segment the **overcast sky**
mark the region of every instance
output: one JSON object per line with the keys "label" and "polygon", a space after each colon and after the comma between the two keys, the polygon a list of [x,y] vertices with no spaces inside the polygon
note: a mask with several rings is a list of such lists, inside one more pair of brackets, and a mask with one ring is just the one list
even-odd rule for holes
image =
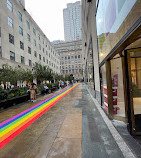
{"label": "overcast sky", "polygon": [[25,0],[26,8],[27,10],[36,22],[38,25],[43,31],[52,43],[53,40],[64,40],[64,34],[63,17],[63,8],[65,8],[67,7],[67,3],[72,3],[77,1],[79,0]]}

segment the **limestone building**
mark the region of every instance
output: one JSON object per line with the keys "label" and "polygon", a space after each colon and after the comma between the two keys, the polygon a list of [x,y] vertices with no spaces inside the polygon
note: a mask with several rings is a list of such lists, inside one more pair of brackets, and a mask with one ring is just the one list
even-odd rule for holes
{"label": "limestone building", "polygon": [[0,68],[3,64],[7,63],[12,66],[16,66],[24,68],[31,68],[32,70],[32,67],[35,62],[39,62],[43,65],[47,65],[48,66],[56,73],[60,73],[60,62],[58,52],[57,54],[55,50],[51,43],[43,32],[34,20],[29,14],[26,10],[25,5],[25,1],[23,0],[4,0],[0,1]]}
{"label": "limestone building", "polygon": [[81,80],[83,79],[82,72],[83,74],[82,63],[82,41],[80,40],[78,41],[66,42],[62,42],[54,45],[56,49],[57,53],[58,52],[60,56],[60,68],[61,74],[65,76],[66,75],[70,75],[72,74],[76,80]]}

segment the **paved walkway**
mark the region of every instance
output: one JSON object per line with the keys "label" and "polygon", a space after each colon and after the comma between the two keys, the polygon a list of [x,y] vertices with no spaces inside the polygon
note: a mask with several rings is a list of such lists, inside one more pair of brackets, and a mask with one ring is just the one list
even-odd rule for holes
{"label": "paved walkway", "polygon": [[[78,86],[63,98],[54,106],[50,110],[45,113],[21,133],[5,146],[0,150],[0,158],[82,158],[122,158],[124,157],[116,142],[114,138],[94,103],[84,84],[79,84]],[[17,114],[35,105],[35,103],[30,103],[28,104],[15,107],[17,108],[12,108],[0,113],[0,122],[4,121]],[[39,98],[38,101],[39,103],[49,97],[47,94],[46,96]],[[54,95],[53,93],[49,96]]]}

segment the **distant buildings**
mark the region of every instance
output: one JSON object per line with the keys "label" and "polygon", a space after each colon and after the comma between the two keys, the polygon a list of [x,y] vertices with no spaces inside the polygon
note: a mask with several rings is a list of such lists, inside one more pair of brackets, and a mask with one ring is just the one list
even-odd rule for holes
{"label": "distant buildings", "polygon": [[78,41],[66,42],[58,43],[60,44],[55,44],[54,47],[55,47],[57,52],[59,53],[60,57],[60,66],[61,74],[65,76],[66,75],[72,75],[75,77],[73,78],[77,80],[81,80],[83,79],[82,75],[83,77],[82,64],[82,41],[80,40]]}
{"label": "distant buildings", "polygon": [[81,40],[81,8],[80,1],[73,3],[69,3],[67,4],[67,8],[63,10],[64,22],[64,31],[65,41],[68,41]]}
{"label": "distant buildings", "polygon": [[60,62],[59,57],[51,43],[33,19],[26,10],[25,7],[25,1],[23,0],[5,0],[0,2],[0,67],[1,69],[2,64],[8,63],[10,65],[16,67],[28,68],[32,69],[32,67],[35,62],[39,62],[43,65],[47,65],[48,66],[56,73],[60,73]]}

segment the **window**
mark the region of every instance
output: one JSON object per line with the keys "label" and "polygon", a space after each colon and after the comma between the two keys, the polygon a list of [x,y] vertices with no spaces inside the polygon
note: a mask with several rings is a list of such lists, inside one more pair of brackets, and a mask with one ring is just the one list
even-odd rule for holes
{"label": "window", "polygon": [[18,18],[22,23],[22,15],[19,11],[18,14]]}
{"label": "window", "polygon": [[42,39],[42,43],[44,44],[44,39]]}
{"label": "window", "polygon": [[14,44],[14,36],[10,34],[9,35],[9,42],[13,44]]}
{"label": "window", "polygon": [[75,56],[75,59],[77,59],[77,56]]}
{"label": "window", "polygon": [[44,52],[44,47],[43,49],[43,54]]}
{"label": "window", "polygon": [[15,61],[15,53],[11,51],[10,52],[10,60]]}
{"label": "window", "polygon": [[37,57],[37,53],[38,52],[34,51],[34,57]]}
{"label": "window", "polygon": [[34,27],[33,30],[33,34],[36,35],[36,31]]}
{"label": "window", "polygon": [[30,35],[28,33],[27,36],[28,41],[30,41]]}
{"label": "window", "polygon": [[46,55],[48,55],[48,52],[46,50]]}
{"label": "window", "polygon": [[28,21],[26,21],[27,27],[30,31],[30,25]]}
{"label": "window", "polygon": [[67,57],[65,57],[65,60],[67,60]]}
{"label": "window", "polygon": [[47,60],[47,65],[48,63],[48,58]]}
{"label": "window", "polygon": [[0,57],[2,57],[2,47],[0,45]]}
{"label": "window", "polygon": [[23,30],[19,25],[19,34],[23,36]]}
{"label": "window", "polygon": [[21,56],[21,63],[24,64],[25,64],[25,61],[23,56]]}
{"label": "window", "polygon": [[32,62],[33,61],[29,60],[29,66],[33,67],[32,66]]}
{"label": "window", "polygon": [[38,34],[38,38],[40,41],[40,34]]}
{"label": "window", "polygon": [[45,57],[43,57],[43,61],[45,62]]}
{"label": "window", "polygon": [[70,56],[68,56],[68,59],[70,59]]}
{"label": "window", "polygon": [[8,24],[12,29],[13,27],[13,18],[12,20],[9,16],[8,19]]}
{"label": "window", "polygon": [[71,59],[73,59],[73,56],[71,56]]}
{"label": "window", "polygon": [[23,51],[24,49],[24,43],[20,41],[20,47]]}
{"label": "window", "polygon": [[46,43],[46,48],[47,46],[47,41]]}
{"label": "window", "polygon": [[78,58],[80,58],[80,55],[78,55]]}
{"label": "window", "polygon": [[39,53],[39,58],[41,61],[41,55]]}
{"label": "window", "polygon": [[28,53],[31,54],[31,49],[32,48],[28,47]]}
{"label": "window", "polygon": [[41,45],[39,43],[39,50],[41,50]]}
{"label": "window", "polygon": [[12,3],[8,0],[7,1],[7,8],[12,12],[13,11],[13,7]]}
{"label": "window", "polygon": [[34,38],[34,46],[36,46],[36,40]]}

